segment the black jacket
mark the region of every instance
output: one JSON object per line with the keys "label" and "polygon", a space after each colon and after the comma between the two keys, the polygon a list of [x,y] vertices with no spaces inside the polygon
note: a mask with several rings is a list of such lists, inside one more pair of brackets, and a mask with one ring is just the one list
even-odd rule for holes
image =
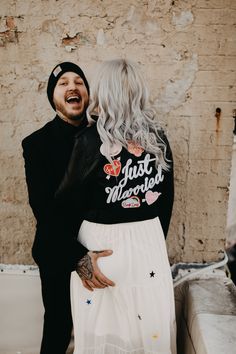
{"label": "black jacket", "polygon": [[120,146],[120,150],[113,158],[118,167],[114,176],[111,165],[100,151],[101,141],[95,125],[82,134],[77,134],[69,165],[64,178],[59,187],[55,196],[61,207],[73,204],[75,209],[82,206],[81,217],[86,220],[98,223],[111,224],[138,221],[154,218],[158,216],[162,225],[164,235],[167,236],[172,210],[174,194],[172,153],[167,139],[162,130],[160,133],[167,146],[167,157],[170,161],[170,167],[169,171],[165,171],[159,166],[158,171],[155,167],[155,160],[154,156],[144,151],[140,154],[136,155],[125,149]]}
{"label": "black jacket", "polygon": [[25,169],[29,198],[29,202],[37,221],[35,238],[32,250],[32,254],[35,262],[39,265],[40,269],[52,273],[68,270],[73,270],[78,260],[86,254],[87,249],[77,242],[77,235],[81,220],[79,217],[73,217],[74,209],[70,206],[63,208],[55,203],[54,194],[64,175],[71,153],[74,143],[74,134],[82,134],[86,129],[87,122],[85,118],[81,126],[77,128],[63,121],[58,116],[43,127],[22,140],[23,154],[25,161]]}

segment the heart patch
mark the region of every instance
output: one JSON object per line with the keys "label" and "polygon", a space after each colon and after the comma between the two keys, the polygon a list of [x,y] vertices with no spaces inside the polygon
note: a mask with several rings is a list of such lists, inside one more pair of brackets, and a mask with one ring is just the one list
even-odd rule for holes
{"label": "heart patch", "polygon": [[129,152],[137,157],[140,157],[142,154],[144,150],[143,148],[136,144],[132,141],[129,141],[128,144],[128,150]]}
{"label": "heart patch", "polygon": [[161,194],[162,193],[157,192],[153,192],[149,190],[149,191],[146,192],[145,197],[147,204],[150,205],[154,203],[158,198]]}
{"label": "heart patch", "polygon": [[112,164],[106,164],[103,169],[104,169],[104,172],[108,175],[112,176],[116,176],[116,177],[120,174],[121,168],[121,162],[118,160],[114,160]]}

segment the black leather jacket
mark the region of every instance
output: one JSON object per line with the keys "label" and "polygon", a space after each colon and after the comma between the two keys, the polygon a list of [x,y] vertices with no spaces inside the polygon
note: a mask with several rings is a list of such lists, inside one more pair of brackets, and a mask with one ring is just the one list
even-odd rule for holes
{"label": "black leather jacket", "polygon": [[132,149],[129,151],[124,148],[112,158],[115,165],[112,165],[100,151],[101,145],[101,141],[95,124],[83,133],[81,132],[77,135],[69,164],[65,176],[56,193],[56,200],[63,205],[73,206],[73,208],[81,218],[92,222],[110,224],[138,221],[159,217],[165,237],[168,231],[172,210],[174,193],[173,176],[173,164],[171,150],[167,139],[163,133],[162,137],[165,141],[167,145],[167,157],[171,162],[170,171],[165,171],[160,167],[156,169],[153,155],[149,154],[141,149],[137,155]]}

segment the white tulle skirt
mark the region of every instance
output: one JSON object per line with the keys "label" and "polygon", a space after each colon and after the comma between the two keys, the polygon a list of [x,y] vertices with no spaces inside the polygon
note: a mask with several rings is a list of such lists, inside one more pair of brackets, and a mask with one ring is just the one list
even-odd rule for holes
{"label": "white tulle skirt", "polygon": [[116,286],[103,289],[96,289],[92,292],[84,288],[80,279],[76,272],[72,272],[71,281],[71,298],[75,345],[74,354],[176,354],[176,333],[174,299],[172,278],[167,254],[165,241],[159,218],[137,222],[108,225],[92,223],[84,220],[79,233],[79,241],[90,250],[96,250],[113,249],[113,255],[98,259],[98,264],[102,272],[109,278],[115,282]]}

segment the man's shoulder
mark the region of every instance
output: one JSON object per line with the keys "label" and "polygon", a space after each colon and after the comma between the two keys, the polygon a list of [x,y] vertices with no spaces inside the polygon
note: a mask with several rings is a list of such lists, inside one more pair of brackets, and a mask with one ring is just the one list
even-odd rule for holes
{"label": "man's shoulder", "polygon": [[97,123],[95,120],[94,122],[90,122],[85,129],[81,132],[82,133],[78,132],[77,137],[83,136],[87,137],[94,136],[92,137],[98,136],[99,138],[99,134],[97,128]]}
{"label": "man's shoulder", "polygon": [[86,132],[87,135],[96,136],[98,137],[99,135],[97,128],[97,124],[95,121],[94,123],[88,126]]}
{"label": "man's shoulder", "polygon": [[53,120],[49,122],[48,122],[42,127],[33,132],[22,140],[22,144],[23,148],[27,148],[29,145],[30,147],[38,144],[42,144],[49,135],[50,135],[51,131],[52,128],[54,124],[54,120]]}

